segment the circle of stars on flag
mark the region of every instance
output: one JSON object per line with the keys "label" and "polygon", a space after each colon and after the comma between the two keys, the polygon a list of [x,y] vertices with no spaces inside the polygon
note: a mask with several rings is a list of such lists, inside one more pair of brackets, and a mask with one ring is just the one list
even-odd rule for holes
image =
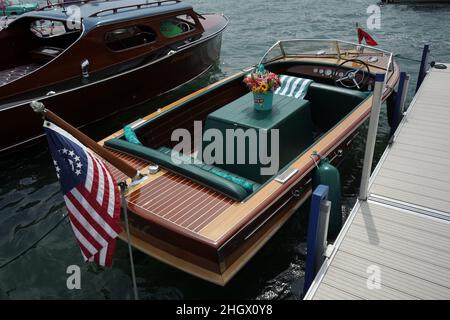
{"label": "circle of stars on flag", "polygon": [[[82,174],[82,169],[83,165],[82,165],[80,157],[76,154],[74,150],[70,150],[66,148],[58,150],[62,155],[64,159],[68,162],[69,166],[74,173],[78,176]],[[60,179],[60,175],[61,169],[59,166],[58,162],[55,160],[53,161],[58,179]]]}

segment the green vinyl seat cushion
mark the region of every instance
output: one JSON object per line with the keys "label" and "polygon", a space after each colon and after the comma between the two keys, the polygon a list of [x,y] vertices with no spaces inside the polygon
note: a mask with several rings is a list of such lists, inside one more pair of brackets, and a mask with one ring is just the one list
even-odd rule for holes
{"label": "green vinyl seat cushion", "polygon": [[[218,176],[228,180],[241,186],[250,194],[260,187],[260,184],[222,169],[215,166],[209,165],[197,160],[197,161],[193,162],[193,165],[201,169],[214,174]],[[161,147],[157,150],[170,156],[175,156],[181,161],[188,163],[193,161],[193,158],[183,154],[179,153],[172,153],[172,149],[165,147]]]}
{"label": "green vinyl seat cushion", "polygon": [[169,154],[141,145],[134,144],[123,139],[116,138],[105,142],[105,146],[137,157],[157,164],[169,170],[177,173],[224,194],[235,200],[240,201],[244,200],[251,192],[240,185],[230,180],[201,168],[189,162],[184,161],[179,164],[174,162]]}
{"label": "green vinyl seat cushion", "polygon": [[371,92],[365,92],[316,82],[312,82],[309,87],[305,99],[310,101],[312,105],[311,110],[311,115],[314,122],[320,129],[322,132],[326,132],[339,122],[357,106],[369,96]]}

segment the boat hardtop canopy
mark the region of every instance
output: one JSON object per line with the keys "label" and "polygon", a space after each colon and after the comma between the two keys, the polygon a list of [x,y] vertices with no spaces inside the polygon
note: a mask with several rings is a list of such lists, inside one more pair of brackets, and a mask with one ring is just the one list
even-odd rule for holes
{"label": "boat hardtop canopy", "polygon": [[64,3],[55,4],[44,7],[39,10],[23,14],[15,22],[25,19],[43,19],[61,21],[65,21],[71,18],[74,13],[69,6],[78,6],[80,9],[80,17],[85,30],[88,31],[97,26],[133,20],[150,16],[176,12],[182,12],[192,10],[192,6],[177,0],[150,1],[140,0],[116,0],[112,1],[108,0],[88,1],[68,1]]}

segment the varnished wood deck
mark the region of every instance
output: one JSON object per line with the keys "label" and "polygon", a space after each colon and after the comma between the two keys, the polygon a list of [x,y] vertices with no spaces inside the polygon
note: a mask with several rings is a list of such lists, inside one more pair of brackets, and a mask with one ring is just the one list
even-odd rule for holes
{"label": "varnished wood deck", "polygon": [[[127,195],[128,206],[140,208],[142,213],[155,216],[184,229],[189,232],[198,233],[221,213],[233,204],[234,200],[176,174],[163,170],[146,181],[144,181],[144,186],[140,188],[132,188]],[[120,152],[111,150],[114,154],[140,171],[149,165],[149,163]],[[128,177],[109,163],[105,161],[112,174],[117,181],[127,180]]]}
{"label": "varnished wood deck", "polygon": [[128,198],[129,204],[140,208],[144,211],[157,216],[184,229],[197,233],[205,226],[231,205],[235,201],[222,195],[199,184],[178,175],[171,173],[167,173],[147,184],[142,188],[131,193]]}
{"label": "varnished wood deck", "polygon": [[[144,161],[125,154],[123,153],[112,150],[110,150],[111,152],[138,170],[141,170],[148,166],[148,163]],[[123,181],[128,179],[128,177],[122,172],[113,166],[108,162],[104,161],[108,167],[111,173],[117,182]]]}

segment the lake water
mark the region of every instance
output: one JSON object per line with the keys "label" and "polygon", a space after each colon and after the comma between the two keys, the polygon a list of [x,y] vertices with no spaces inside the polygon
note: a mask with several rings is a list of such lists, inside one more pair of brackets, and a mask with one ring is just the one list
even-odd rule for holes
{"label": "lake water", "polygon": [[[103,269],[91,264],[84,264],[67,219],[58,225],[65,209],[46,144],[42,143],[0,159],[0,266],[30,246],[52,228],[57,227],[27,253],[6,266],[0,268],[0,299],[127,299],[132,297],[132,291],[127,246],[119,241],[112,269]],[[217,67],[197,81],[146,105],[89,127],[85,130],[94,140],[106,136],[156,107],[162,106],[192,91],[256,63],[263,53],[278,39],[299,38],[334,38],[356,42],[355,22],[364,27],[368,16],[366,9],[373,1],[361,0],[346,1],[336,0],[279,0],[264,3],[256,0],[190,0],[198,12],[223,12],[231,21],[223,38],[222,57]],[[299,297],[304,269],[303,243],[306,237],[306,225],[308,209],[306,204],[238,274],[226,287],[219,287],[193,277],[139,253],[134,253],[140,297],[144,299],[294,299]],[[379,43],[380,47],[393,52],[403,58],[398,60],[402,69],[411,74],[410,100],[412,96],[420,58],[423,44],[431,44],[432,60],[450,62],[450,5],[390,5],[381,7],[381,29],[369,31]],[[364,147],[364,134],[362,134],[341,168],[344,201],[343,210],[346,215],[355,201],[358,190]],[[73,264],[79,265],[82,271],[81,290],[68,290],[66,286],[66,267]],[[386,123],[386,113],[383,109],[376,151],[377,159],[387,144],[389,129]]]}

